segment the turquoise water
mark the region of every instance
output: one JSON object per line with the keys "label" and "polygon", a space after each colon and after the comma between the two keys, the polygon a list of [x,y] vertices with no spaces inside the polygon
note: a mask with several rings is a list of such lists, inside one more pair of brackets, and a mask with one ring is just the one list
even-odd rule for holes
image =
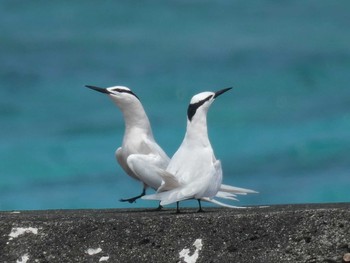
{"label": "turquoise water", "polygon": [[85,84],[104,86],[127,85],[140,97],[149,116],[156,139],[171,157],[181,142],[185,131],[187,106],[191,97],[198,92],[233,86],[233,90],[220,97],[212,106],[208,115],[209,135],[217,157],[223,161],[224,182],[257,190],[261,194],[242,197],[238,205],[325,202],[350,202],[350,38],[349,1],[194,1],[38,1],[28,2],[8,0],[0,2],[0,210],[25,209],[138,207],[155,207],[157,203],[140,200],[135,205],[120,203],[118,199],[140,194],[141,185],[125,175],[114,159],[114,151],[121,143],[123,132],[123,120],[119,111],[107,97],[84,88]]}

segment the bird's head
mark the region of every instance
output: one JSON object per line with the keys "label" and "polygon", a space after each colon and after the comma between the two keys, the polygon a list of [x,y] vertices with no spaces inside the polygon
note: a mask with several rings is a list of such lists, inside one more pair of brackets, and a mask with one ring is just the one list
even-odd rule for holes
{"label": "bird's head", "polygon": [[189,121],[191,122],[194,117],[195,119],[195,116],[205,116],[202,114],[206,114],[209,108],[212,103],[218,96],[231,89],[232,89],[231,86],[230,88],[226,88],[215,92],[204,92],[194,95],[191,100],[188,108],[187,115]]}
{"label": "bird's head", "polygon": [[102,88],[94,86],[88,85],[86,85],[86,87],[97,91],[108,95],[119,105],[121,104],[128,103],[132,102],[136,100],[139,101],[139,99],[136,94],[133,93],[129,88],[122,86],[115,86],[107,88]]}

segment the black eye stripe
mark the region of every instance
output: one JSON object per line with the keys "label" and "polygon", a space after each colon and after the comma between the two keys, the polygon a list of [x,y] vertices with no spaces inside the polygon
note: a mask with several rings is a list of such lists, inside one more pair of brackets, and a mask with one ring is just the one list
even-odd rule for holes
{"label": "black eye stripe", "polygon": [[211,95],[206,98],[202,100],[197,102],[198,103],[194,103],[189,105],[187,113],[189,121],[191,121],[196,112],[197,109],[207,101],[213,97],[213,95]]}
{"label": "black eye stripe", "polygon": [[112,90],[115,91],[122,93],[128,93],[134,96],[139,100],[138,96],[134,93],[132,91],[118,88],[116,88]]}

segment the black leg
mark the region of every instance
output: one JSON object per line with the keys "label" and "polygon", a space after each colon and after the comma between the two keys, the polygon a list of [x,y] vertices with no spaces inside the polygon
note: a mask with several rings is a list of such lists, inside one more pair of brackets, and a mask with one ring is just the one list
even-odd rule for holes
{"label": "black leg", "polygon": [[180,213],[179,206],[179,202],[176,203],[177,207],[176,213]]}
{"label": "black leg", "polygon": [[197,199],[199,206],[199,210],[196,212],[204,212],[204,210],[202,210],[201,203],[200,199]]}
{"label": "black leg", "polygon": [[158,211],[162,210],[163,206],[159,203],[158,209],[157,207],[155,210]]}
{"label": "black leg", "polygon": [[140,198],[146,194],[146,190],[144,187],[143,190],[141,194],[137,196],[131,198],[125,199],[120,199],[121,202],[123,202],[136,203],[136,200]]}

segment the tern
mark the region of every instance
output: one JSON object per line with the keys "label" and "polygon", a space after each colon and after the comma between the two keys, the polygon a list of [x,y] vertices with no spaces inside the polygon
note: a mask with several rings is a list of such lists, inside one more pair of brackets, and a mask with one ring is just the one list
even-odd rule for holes
{"label": "tern", "polygon": [[143,173],[139,175],[133,171],[128,163],[130,159],[143,162],[145,166],[156,167],[166,169],[170,159],[160,146],[156,142],[154,138],[149,120],[141,103],[136,94],[131,91],[128,87],[121,86],[117,86],[106,88],[102,88],[90,85],[86,85],[86,87],[108,95],[119,108],[123,115],[125,123],[125,129],[122,146],[117,149],[115,153],[116,158],[119,164],[129,176],[143,183],[142,193],[140,195],[126,199],[122,199],[119,201],[133,203],[146,194],[146,189],[150,187],[157,191],[162,182],[162,178],[155,173]]}
{"label": "tern", "polygon": [[[117,86],[104,88],[88,85],[86,87],[105,94],[109,96],[122,112],[125,122],[125,129],[122,146],[117,149],[115,153],[116,158],[119,164],[129,176],[139,181],[143,184],[143,188],[141,194],[131,198],[125,199],[119,201],[133,203],[146,194],[146,189],[150,187],[156,191],[161,186],[163,179],[159,173],[167,168],[170,161],[168,156],[156,142],[153,135],[150,122],[142,105],[137,95],[132,90],[127,87],[121,86]],[[247,189],[222,184],[219,191],[215,196],[219,198],[237,200],[235,195],[244,195],[255,192]],[[220,202],[216,200],[213,199],[209,200],[204,200],[226,207],[235,207]]]}
{"label": "tern", "polygon": [[229,207],[238,207],[223,204],[213,199],[214,196],[223,198],[236,200],[236,194],[258,193],[252,190],[222,184],[223,177],[221,164],[220,160],[217,160],[208,137],[207,120],[207,113],[210,106],[217,97],[231,89],[232,88],[226,88],[215,92],[203,92],[193,96],[188,107],[187,114],[187,127],[184,139],[179,148],[171,159],[167,169],[156,169],[158,174],[162,177],[163,182],[155,194],[142,196],[142,199],[155,200],[161,200],[160,205],[165,205],[177,202],[177,212],[179,212],[179,207],[178,202],[190,199],[197,199],[199,206],[198,212],[202,212],[201,201],[206,201]]}

